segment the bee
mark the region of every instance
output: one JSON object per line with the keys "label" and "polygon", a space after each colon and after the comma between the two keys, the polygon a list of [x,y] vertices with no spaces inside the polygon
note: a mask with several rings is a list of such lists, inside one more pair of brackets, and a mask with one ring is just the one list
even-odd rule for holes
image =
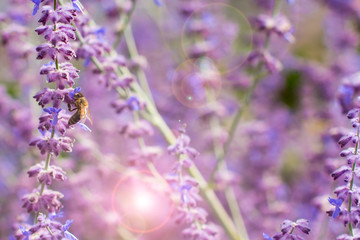
{"label": "bee", "polygon": [[72,109],[70,104],[68,104],[68,108],[70,112],[77,110],[76,111],[73,115],[72,115],[68,121],[68,125],[73,125],[77,123],[81,120],[81,121],[83,124],[86,120],[87,119],[89,120],[91,124],[93,123],[90,112],[89,113],[88,102],[87,100],[82,93],[78,92],[74,94],[73,101],[74,99],[73,105],[76,107]]}

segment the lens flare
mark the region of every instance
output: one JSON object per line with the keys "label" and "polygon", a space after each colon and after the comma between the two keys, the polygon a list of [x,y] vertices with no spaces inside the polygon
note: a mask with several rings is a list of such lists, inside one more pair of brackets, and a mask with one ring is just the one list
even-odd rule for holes
{"label": "lens flare", "polygon": [[[253,30],[249,21],[243,12],[231,5],[219,2],[206,4],[198,10],[193,12],[184,22],[180,38],[183,54],[186,59],[196,58],[195,56],[191,56],[191,51],[193,54],[205,51],[210,51],[206,56],[212,59],[220,74],[227,74],[239,68],[245,61],[253,48]],[[212,30],[207,30],[207,42],[198,43],[196,44],[197,39],[188,34],[189,29],[197,29],[199,19],[207,25],[210,26]]]}
{"label": "lens flare", "polygon": [[[203,58],[194,60],[190,59],[186,61],[179,65],[173,73],[172,78],[172,91],[177,100],[181,103],[187,107],[192,108],[199,108],[216,99],[216,98],[220,92],[222,83],[220,74],[215,67],[213,62],[210,58]],[[209,99],[209,91],[214,95],[215,99]]]}
{"label": "lens flare", "polygon": [[159,229],[167,223],[172,213],[174,206],[171,197],[171,191],[165,180],[153,177],[148,171],[134,171],[122,177],[118,182],[113,191],[112,198],[112,206],[113,210],[118,216],[121,225],[133,232],[142,233],[147,233],[155,231]]}
{"label": "lens flare", "polygon": [[146,191],[139,191],[135,193],[133,197],[134,199],[134,206],[140,211],[145,213],[146,212],[150,211],[154,207],[155,203],[155,198],[151,192],[144,190]]}

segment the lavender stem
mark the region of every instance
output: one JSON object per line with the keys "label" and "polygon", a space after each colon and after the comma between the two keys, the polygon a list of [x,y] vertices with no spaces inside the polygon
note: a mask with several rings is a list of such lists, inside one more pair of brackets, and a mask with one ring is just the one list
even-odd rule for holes
{"label": "lavender stem", "polygon": [[121,30],[120,28],[117,34],[117,37],[113,45],[113,49],[116,49],[120,43],[123,36],[126,30],[127,29],[129,28],[131,16],[132,16],[135,9],[136,4],[136,0],[134,0],[133,3],[131,10],[126,14],[123,15],[119,21],[119,22],[121,26]]}
{"label": "lavender stem", "polygon": [[[47,156],[45,164],[45,168],[43,169],[48,170],[48,168],[50,164],[51,157],[51,153],[50,151],[47,155]],[[41,184],[40,195],[41,197],[43,193],[45,188],[45,182]],[[38,211],[35,216],[35,217],[34,221],[36,225],[38,223],[38,219],[40,212],[41,211]],[[50,139],[52,139],[53,138],[55,133],[55,129],[53,127],[52,130]]]}
{"label": "lavender stem", "polygon": [[[351,192],[353,190],[354,180],[354,173],[357,161],[356,158],[352,166],[352,178],[350,183],[350,187],[349,191]],[[352,200],[351,194],[349,194],[348,211],[350,216],[351,216]],[[353,222],[349,221],[349,230],[351,234],[351,236],[354,236],[353,232],[352,223]],[[357,155],[359,145],[359,141],[357,141],[355,148],[354,155]],[[357,139],[359,140],[359,126],[357,129]],[[360,116],[359,114],[359,118],[360,120]],[[359,120],[358,121],[359,123]]]}
{"label": "lavender stem", "polygon": [[[127,27],[124,31],[124,35],[126,43],[129,53],[130,57],[133,58],[139,55],[133,35],[132,30],[130,22]],[[139,81],[140,85],[144,90],[152,102],[154,103],[154,100],[147,80],[146,77],[145,72],[141,69],[143,68],[139,68],[136,70],[136,74]]]}

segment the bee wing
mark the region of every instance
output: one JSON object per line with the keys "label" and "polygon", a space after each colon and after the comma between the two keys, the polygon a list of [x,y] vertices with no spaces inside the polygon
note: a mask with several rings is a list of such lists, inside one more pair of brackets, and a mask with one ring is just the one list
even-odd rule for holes
{"label": "bee wing", "polygon": [[93,121],[88,107],[85,107],[85,112],[86,118],[85,117],[84,120],[85,121],[87,117],[88,121],[89,120],[91,124],[92,125],[93,125]]}

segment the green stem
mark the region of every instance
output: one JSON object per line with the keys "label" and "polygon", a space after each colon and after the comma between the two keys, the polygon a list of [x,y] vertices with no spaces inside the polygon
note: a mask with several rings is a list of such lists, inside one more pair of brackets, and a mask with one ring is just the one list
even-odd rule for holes
{"label": "green stem", "polygon": [[128,26],[132,15],[135,9],[136,3],[136,1],[133,1],[133,4],[131,10],[127,13],[129,14],[123,14],[118,22],[118,23],[121,27],[121,29],[119,29],[117,33],[117,37],[113,45],[113,49],[116,49],[120,43],[125,30],[127,29],[127,25]]}
{"label": "green stem", "polygon": [[[47,170],[50,164],[51,156],[52,153],[50,151],[47,155],[46,161],[45,164],[45,170]],[[42,183],[40,188],[39,197],[41,197],[45,189],[45,183]],[[40,212],[39,210],[35,215],[35,224],[37,224],[38,223],[38,219]],[[54,0],[53,2],[53,6],[55,12],[57,8],[57,0]],[[51,140],[54,136],[55,132],[55,128],[53,127],[51,132],[51,136],[50,138]],[[55,60],[56,69],[59,70],[59,66],[58,59],[57,57]],[[56,25],[54,22],[54,31],[56,31]],[[49,231],[51,235],[52,233],[48,228],[48,232]]]}
{"label": "green stem", "polygon": [[[51,154],[53,153],[49,152],[47,155],[46,161],[45,164],[45,168],[43,169],[48,170],[49,164],[50,166]],[[45,189],[45,183],[42,183],[41,186],[39,194],[39,197],[41,197]],[[35,224],[39,223],[38,222],[38,218],[40,213],[40,211],[36,213],[35,218]],[[55,133],[55,129],[53,127],[52,130],[50,139],[52,139],[53,138]]]}
{"label": "green stem", "polygon": [[57,70],[59,70],[59,65],[58,58],[56,58],[55,61],[55,65]]}
{"label": "green stem", "polygon": [[[229,135],[224,145],[224,149],[223,152],[217,159],[216,165],[211,175],[211,180],[213,180],[214,175],[221,167],[225,167],[225,162],[224,162],[226,154],[227,153],[232,141],[233,141],[238,124],[239,124],[245,110],[249,103],[250,103],[251,97],[256,87],[261,79],[266,76],[266,73],[262,73],[263,64],[262,62],[257,65],[255,72],[259,74],[255,76],[249,89],[245,94],[243,100],[243,106],[239,105],[235,116],[234,119],[231,124],[229,131],[228,130]],[[266,37],[264,45],[265,50],[269,48],[270,40],[270,34],[267,34]],[[277,10],[276,6],[273,11],[273,16]],[[280,1],[282,0],[278,0],[278,2]]]}
{"label": "green stem", "polygon": [[[124,34],[125,39],[129,53],[130,57],[133,58],[139,56],[138,52],[134,38],[132,31],[131,24],[129,23],[127,28],[125,29]],[[152,102],[154,102],[154,100],[147,80],[146,77],[145,73],[141,67],[138,67],[136,70],[137,77],[139,81],[140,85],[144,90]]]}
{"label": "green stem", "polygon": [[[168,184],[164,178],[162,178],[160,174],[157,170],[153,163],[149,161],[148,160],[147,165],[149,170],[155,178],[157,178],[166,188],[168,185]],[[142,136],[138,138],[138,143],[140,147],[141,150],[144,150],[146,146],[145,142]],[[139,112],[135,111],[133,111],[133,116],[135,124],[139,122],[140,117],[139,116]]]}
{"label": "green stem", "polygon": [[[214,175],[219,169],[223,169],[226,165],[225,161],[225,157],[234,138],[237,127],[238,126],[247,107],[250,102],[251,97],[255,89],[259,82],[259,81],[266,75],[262,73],[255,77],[249,89],[245,94],[243,100],[243,104],[238,106],[238,108],[236,114],[228,132],[229,135],[226,142],[225,141],[224,147],[222,152],[217,158],[217,160],[216,165],[212,174],[212,180],[214,176]],[[258,66],[259,71],[261,71],[262,65],[261,64],[259,68]]]}
{"label": "green stem", "polygon": [[[224,190],[226,200],[236,227],[240,236],[242,233],[244,239],[249,239],[245,225],[241,213],[234,190],[232,186],[226,186]],[[213,145],[213,149],[216,159],[218,159],[224,155],[224,149],[221,142],[215,137]],[[215,135],[220,128],[220,124],[219,120],[217,116],[213,116],[210,120],[210,126],[212,134]],[[213,89],[206,89],[207,103],[214,102],[216,97]],[[223,167],[226,169],[226,166]]]}
{"label": "green stem", "polygon": [[293,226],[290,232],[290,236],[294,231],[295,229],[295,226]]}
{"label": "green stem", "polygon": [[[350,187],[349,191],[352,192],[354,183],[354,179],[356,164],[356,158],[352,166],[352,178],[350,183]],[[356,156],[358,151],[359,145],[359,127],[357,130],[357,138],[358,140],[355,146],[354,156],[355,154]],[[349,214],[351,214],[352,204],[352,199],[351,195],[349,195],[348,206],[348,210]],[[353,230],[351,221],[349,221],[348,226],[352,237],[353,235]],[[359,118],[358,122],[360,122],[360,116],[359,114]]]}
{"label": "green stem", "polygon": [[276,0],[274,8],[272,14],[274,16],[276,16],[280,10],[282,2],[284,1],[282,0]]}

